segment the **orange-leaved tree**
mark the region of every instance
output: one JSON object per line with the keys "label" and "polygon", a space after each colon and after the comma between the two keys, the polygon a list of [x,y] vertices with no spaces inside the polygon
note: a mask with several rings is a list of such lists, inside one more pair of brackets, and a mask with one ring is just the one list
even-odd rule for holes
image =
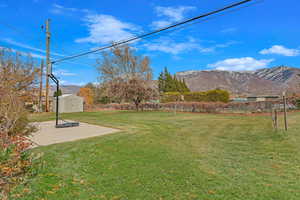
{"label": "orange-leaved tree", "polygon": [[89,106],[93,105],[94,101],[94,93],[91,88],[83,87],[81,88],[80,89],[78,93],[78,96],[80,96],[84,98],[84,101],[87,106]]}

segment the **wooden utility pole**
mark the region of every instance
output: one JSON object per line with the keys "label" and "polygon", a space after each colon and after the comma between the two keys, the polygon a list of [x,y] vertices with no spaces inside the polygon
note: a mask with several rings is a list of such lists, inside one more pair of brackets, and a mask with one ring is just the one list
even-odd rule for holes
{"label": "wooden utility pole", "polygon": [[51,64],[50,61],[50,36],[51,38],[50,29],[50,20],[49,18],[46,22],[46,103],[45,108],[46,106],[46,112],[48,112],[50,111],[49,98],[49,76],[51,72],[50,71]]}
{"label": "wooden utility pole", "polygon": [[41,61],[40,76],[40,81],[39,96],[39,112],[43,112],[42,105],[42,95],[43,91],[42,93],[43,89],[43,78],[44,68],[43,70],[44,66],[44,60]]}
{"label": "wooden utility pole", "polygon": [[289,130],[288,129],[287,118],[287,105],[286,94],[287,93],[283,92],[283,97],[284,111],[284,119],[285,131]]}

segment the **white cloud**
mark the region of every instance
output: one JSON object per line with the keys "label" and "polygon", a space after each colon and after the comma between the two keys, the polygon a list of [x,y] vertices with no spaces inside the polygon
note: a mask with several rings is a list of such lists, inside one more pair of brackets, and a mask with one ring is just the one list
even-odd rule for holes
{"label": "white cloud", "polygon": [[231,27],[232,28],[228,28],[221,30],[221,33],[232,33],[237,31],[237,28]]}
{"label": "white cloud", "polygon": [[286,56],[296,56],[300,55],[300,50],[296,49],[290,49],[285,47],[281,45],[276,45],[272,46],[272,47],[268,49],[264,49],[260,51],[260,54],[266,55],[267,54],[276,54]]}
{"label": "white cloud", "polygon": [[[33,47],[29,45],[18,42],[9,38],[6,38],[1,40],[9,44],[23,48],[28,49],[35,51],[40,52],[45,54],[46,52],[45,50]],[[64,57],[65,55],[53,52],[51,52],[51,55],[55,55],[57,56]]]}
{"label": "white cloud", "polygon": [[130,38],[134,36],[134,32],[140,31],[139,27],[133,24],[129,23],[123,22],[119,20],[113,16],[109,15],[97,14],[90,14],[92,15],[87,15],[84,20],[87,24],[89,35],[88,37],[76,39],[78,40],[75,41],[79,43],[84,42],[88,42],[98,44],[105,44]]}
{"label": "white cloud", "polygon": [[231,41],[227,42],[218,44],[213,45],[215,46],[209,47],[214,50],[215,50],[219,48],[226,48],[231,46],[235,44],[236,44],[240,43],[236,41]]}
{"label": "white cloud", "polygon": [[178,55],[178,54],[190,51],[198,51],[202,53],[211,53],[215,51],[220,48],[225,48],[237,43],[237,42],[233,41],[231,41],[221,44],[216,44],[212,46],[206,47],[200,44],[200,42],[192,37],[187,38],[185,42],[177,42],[166,37],[161,38],[145,44],[143,45],[147,50],[152,51],[160,51],[165,53],[169,53],[174,55]]}
{"label": "white cloud", "polygon": [[59,4],[54,3],[51,8],[50,11],[52,14],[60,15],[64,15],[76,12],[79,12],[90,13],[91,11],[87,9],[82,9],[70,7],[65,7]]}
{"label": "white cloud", "polygon": [[173,22],[165,20],[160,20],[158,21],[153,21],[151,25],[154,29],[157,29],[168,26]]}
{"label": "white cloud", "polygon": [[191,11],[196,9],[196,7],[190,6],[185,6],[171,7],[167,7],[157,6],[159,7],[155,7],[155,9],[157,16],[162,17],[163,19],[155,21],[152,22],[151,26],[154,28],[161,28],[165,26],[167,26],[173,23],[180,21],[184,19],[185,15],[188,11]]}
{"label": "white cloud", "polygon": [[154,51],[160,51],[165,53],[169,53],[175,55],[177,55],[184,52],[196,50],[201,52],[205,53],[213,51],[213,49],[209,48],[205,48],[200,45],[195,39],[191,38],[190,38],[185,42],[176,42],[170,39],[166,38],[161,38],[157,40],[149,43],[144,44],[143,46],[147,48],[147,50]]}
{"label": "white cloud", "polygon": [[219,61],[213,64],[209,64],[208,67],[213,68],[217,70],[239,71],[249,71],[256,70],[258,69],[267,67],[269,63],[270,63],[274,60],[272,59],[264,59],[258,60],[254,58],[250,57],[243,57],[241,58],[232,58]]}
{"label": "white cloud", "polygon": [[76,76],[77,74],[70,72],[66,70],[60,69],[56,70],[52,73],[56,76]]}
{"label": "white cloud", "polygon": [[8,51],[9,52],[18,53],[22,56],[31,56],[32,58],[45,59],[45,56],[38,54],[37,54],[30,52],[25,52],[17,50],[12,48],[2,47],[0,45],[0,50]]}

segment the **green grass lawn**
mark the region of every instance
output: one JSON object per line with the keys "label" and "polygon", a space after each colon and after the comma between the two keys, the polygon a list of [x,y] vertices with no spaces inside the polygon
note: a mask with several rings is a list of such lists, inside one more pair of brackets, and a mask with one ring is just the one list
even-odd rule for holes
{"label": "green grass lawn", "polygon": [[[33,179],[26,187],[18,188],[17,192],[24,192],[20,199],[51,199],[55,200],[100,199],[139,199],[143,200],[152,199],[182,199],[217,200],[300,200],[300,113],[293,113],[289,115],[289,132],[273,131],[270,116],[239,116],[204,114],[197,114],[156,112],[135,112],[107,111],[105,112],[96,112],[69,114],[62,115],[66,119],[71,119],[121,129],[121,132],[110,135],[66,143],[37,148],[34,152],[44,152],[45,165],[38,176]],[[54,119],[54,115],[45,115],[33,116],[33,121],[41,121]]]}

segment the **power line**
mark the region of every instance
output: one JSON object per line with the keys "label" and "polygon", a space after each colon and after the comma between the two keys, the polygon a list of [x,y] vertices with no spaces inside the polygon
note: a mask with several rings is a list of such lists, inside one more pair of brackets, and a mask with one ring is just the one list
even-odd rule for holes
{"label": "power line", "polygon": [[[0,24],[2,24],[2,25],[7,27],[8,28],[21,35],[22,35],[23,38],[24,36],[28,38],[32,41],[38,41],[38,45],[39,47],[43,47],[43,41],[39,37],[31,35],[32,34],[29,34],[18,28],[5,22],[1,20],[0,19]],[[41,48],[37,48],[37,49],[41,49],[42,50]],[[33,48],[35,48],[34,46]]]}
{"label": "power line", "polygon": [[[60,48],[57,44],[59,43],[55,42],[57,41],[53,39],[53,36],[51,39],[52,43],[52,47],[53,45],[56,49],[60,49],[64,55],[57,55],[55,56],[62,57],[66,57],[67,53],[68,54],[66,50],[62,48]],[[92,64],[82,63],[83,62],[78,63],[73,61],[72,62],[68,61],[70,62],[65,62],[67,63],[77,65],[86,66],[90,67],[91,65]],[[57,59],[59,59],[58,57]],[[52,54],[53,56],[53,53]]]}
{"label": "power line", "polygon": [[0,25],[1,23],[4,27],[5,26],[10,29],[17,33],[22,35],[24,38],[24,36],[34,40],[40,40],[40,38],[35,37],[37,36],[30,35],[22,30],[16,27],[5,22],[1,20],[0,21]]}
{"label": "power line", "polygon": [[[217,16],[212,16],[208,17],[205,19],[200,21],[196,21],[192,23],[185,24],[183,25],[170,30],[165,31],[162,33],[167,34],[172,33],[178,31],[187,27],[201,23],[207,21],[214,19],[218,17],[226,15],[226,14],[238,11],[244,8],[252,6],[263,2],[265,0],[258,0],[257,2],[243,6],[244,7],[241,7],[226,11],[223,13]],[[151,38],[150,39],[157,36],[158,35],[151,35],[142,39],[147,39]]]}
{"label": "power line", "polygon": [[[26,37],[32,41],[36,40],[39,42],[39,46],[41,47],[43,46],[43,42],[40,40],[42,39],[32,35],[31,35],[20,29],[14,26],[4,22],[1,20],[0,19],[0,24],[1,24],[6,27],[21,35]],[[24,45],[24,46],[19,46],[19,47],[33,50],[33,51],[42,53],[41,57],[42,56],[45,56],[45,50],[33,46],[32,49],[29,45],[25,44]],[[61,49],[65,55],[57,53],[56,52],[50,53],[50,57],[53,59],[60,59],[54,57],[64,57],[67,55],[65,51],[57,46],[56,45],[57,49]],[[89,66],[90,67],[91,65],[83,63],[69,62],[66,63],[77,65],[85,66]],[[9,49],[11,48],[6,46],[5,48]],[[14,46],[18,46],[17,44],[13,44]],[[5,41],[4,41],[6,43],[10,43]],[[28,47],[24,47],[25,45]],[[32,53],[28,53],[29,55]],[[28,52],[23,52],[26,53]],[[18,51],[17,49],[16,51]]]}
{"label": "power line", "polygon": [[186,24],[193,21],[215,14],[241,5],[249,2],[254,0],[245,0],[238,2],[222,8],[217,10],[212,11],[205,14],[200,15],[186,20],[169,26],[144,34],[125,40],[114,43],[114,44],[103,47],[97,49],[82,53],[56,60],[51,62],[53,64],[67,60],[73,59],[77,57],[79,57],[93,53],[100,51],[120,45],[128,43],[136,40],[145,38],[152,35],[157,34],[163,31],[174,28],[181,25]]}

